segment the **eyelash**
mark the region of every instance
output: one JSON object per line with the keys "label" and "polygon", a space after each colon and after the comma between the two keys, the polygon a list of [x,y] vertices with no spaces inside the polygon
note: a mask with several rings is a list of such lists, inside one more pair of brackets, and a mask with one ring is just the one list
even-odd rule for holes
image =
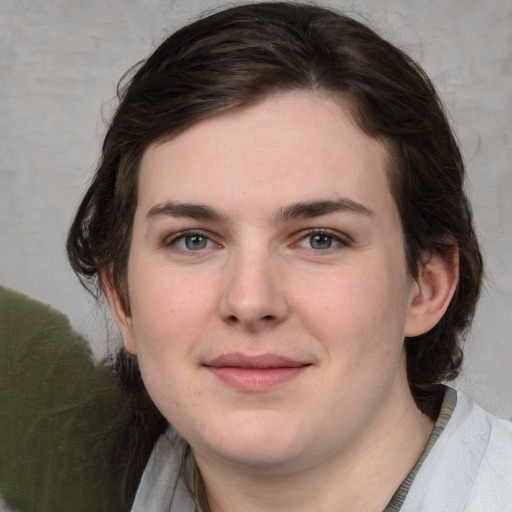
{"label": "eyelash", "polygon": [[[179,241],[184,240],[188,238],[192,238],[196,237],[204,239],[208,242],[212,243],[218,247],[219,247],[219,244],[215,243],[210,235],[204,232],[195,230],[186,230],[174,234],[164,239],[164,246],[169,247],[173,246],[177,250],[184,252],[196,252],[192,249],[183,249],[177,245]],[[198,252],[201,249],[197,249]]]}
{"label": "eyelash", "polygon": [[[326,237],[330,243],[334,242],[336,246],[324,248],[303,247],[317,252],[330,252],[335,250],[340,247],[347,247],[351,244],[347,239],[327,229],[309,229],[301,234],[299,240],[291,245],[292,248],[302,248],[301,243],[308,240],[312,241],[313,237],[319,236]],[[213,247],[200,247],[195,250],[188,248],[182,248],[178,246],[179,242],[188,238],[192,238],[197,237],[205,240],[207,245],[209,243],[221,247],[213,241],[212,237],[208,234],[204,232],[196,230],[186,230],[174,234],[164,239],[164,246],[168,247],[172,246],[177,250],[184,252],[198,252],[204,249],[208,249]]]}
{"label": "eyelash", "polygon": [[346,247],[350,246],[350,242],[345,238],[336,233],[334,233],[327,229],[310,229],[303,233],[298,242],[294,243],[293,247],[299,246],[299,243],[308,239],[311,241],[312,238],[316,236],[323,236],[327,237],[332,241],[336,243],[335,247],[330,247],[323,249],[315,249],[312,247],[308,247],[316,252],[330,252],[340,247]]}

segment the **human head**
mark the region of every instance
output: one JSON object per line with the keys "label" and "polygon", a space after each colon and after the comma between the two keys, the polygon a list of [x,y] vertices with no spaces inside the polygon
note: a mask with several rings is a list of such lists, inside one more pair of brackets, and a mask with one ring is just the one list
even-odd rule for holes
{"label": "human head", "polygon": [[482,262],[472,224],[471,213],[463,188],[464,168],[459,150],[433,86],[420,68],[400,51],[357,21],[320,7],[277,2],[246,5],[232,8],[202,19],[176,32],[159,47],[120,90],[120,103],[104,141],[101,161],[69,233],[68,254],[73,267],[85,281],[91,280],[101,287],[103,277],[111,280],[122,298],[127,312],[130,307],[126,276],[133,218],[137,202],[138,167],[145,150],[153,141],[171,138],[204,119],[221,112],[250,105],[275,92],[299,90],[325,92],[348,101],[355,121],[366,134],[384,141],[389,150],[389,185],[400,215],[408,270],[414,278],[420,273],[423,260],[433,253],[448,259],[458,250],[460,266],[459,281],[455,296],[441,321],[429,332],[407,341],[408,376],[413,394],[420,404],[432,384],[457,376],[461,361],[460,337],[469,325],[478,297],[482,272]]}

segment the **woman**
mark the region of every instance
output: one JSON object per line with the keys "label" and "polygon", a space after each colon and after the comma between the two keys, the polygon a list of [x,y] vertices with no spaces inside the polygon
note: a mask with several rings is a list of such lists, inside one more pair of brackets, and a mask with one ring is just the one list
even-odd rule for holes
{"label": "woman", "polygon": [[286,3],[264,3],[235,7],[197,21],[170,36],[138,70],[121,92],[120,104],[106,136],[100,165],[69,232],[68,251],[74,270],[105,293],[125,343],[116,365],[133,415],[128,435],[131,473],[127,492],[139,486],[132,510],[212,511],[291,510],[506,510],[512,495],[512,486],[504,480],[512,458],[502,456],[503,470],[492,474],[499,453],[511,453],[512,428],[506,422],[493,418],[440,382],[455,378],[462,362],[461,339],[472,318],[481,285],[482,262],[463,185],[464,170],[459,151],[431,82],[414,62],[362,24],[323,8]]}

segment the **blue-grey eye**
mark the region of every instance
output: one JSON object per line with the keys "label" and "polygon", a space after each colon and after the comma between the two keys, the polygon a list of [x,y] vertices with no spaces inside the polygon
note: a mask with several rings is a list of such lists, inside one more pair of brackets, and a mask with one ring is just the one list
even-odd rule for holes
{"label": "blue-grey eye", "polygon": [[189,231],[191,232],[185,232],[176,236],[171,240],[170,239],[169,245],[178,249],[186,252],[199,251],[205,249],[209,249],[215,247],[216,245],[207,235],[197,232]]}
{"label": "blue-grey eye", "polygon": [[309,241],[311,248],[321,250],[330,249],[333,245],[333,237],[329,235],[323,234],[316,234],[309,237]]}
{"label": "blue-grey eye", "polygon": [[324,251],[337,248],[348,245],[344,240],[341,235],[334,234],[322,229],[323,230],[317,230],[313,229],[306,232],[300,240],[294,244],[294,246],[317,251]]}
{"label": "blue-grey eye", "polygon": [[207,237],[200,235],[192,235],[190,236],[186,236],[183,238],[185,246],[188,250],[196,250],[203,249],[208,247],[209,240]]}

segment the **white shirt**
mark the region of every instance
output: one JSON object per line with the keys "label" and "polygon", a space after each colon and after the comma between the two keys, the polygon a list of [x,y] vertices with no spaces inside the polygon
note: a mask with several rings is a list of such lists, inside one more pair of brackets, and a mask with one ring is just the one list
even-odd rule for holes
{"label": "white shirt", "polygon": [[[450,418],[418,469],[418,463],[413,471],[417,471],[408,490],[404,482],[401,486],[407,493],[400,508],[387,508],[404,512],[512,512],[512,423],[489,414],[461,393],[447,388],[445,402],[456,399],[456,404]],[[170,430],[157,441],[145,470],[131,512],[196,512],[196,506],[180,473],[181,461],[187,444]],[[185,464],[191,476],[194,463],[190,455]]]}
{"label": "white shirt", "polygon": [[494,417],[485,411],[459,391],[457,395],[457,403],[450,419],[416,475],[402,506],[401,512],[512,512],[512,422]]}

